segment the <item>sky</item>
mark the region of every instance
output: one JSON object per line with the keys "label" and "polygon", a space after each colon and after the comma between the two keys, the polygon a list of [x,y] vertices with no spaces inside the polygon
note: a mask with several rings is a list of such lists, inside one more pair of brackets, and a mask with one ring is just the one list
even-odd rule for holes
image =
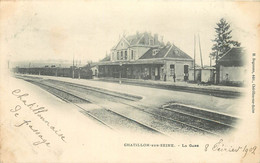
{"label": "sky", "polygon": [[[58,1],[42,1],[0,2],[0,45],[2,45],[1,54],[12,61],[51,60],[72,60],[74,55],[75,60],[90,61],[97,61],[103,58],[118,41],[121,34],[131,35],[137,33],[135,31],[157,33],[164,38],[165,43],[169,41],[174,44],[193,58],[194,52],[194,36],[199,34],[204,65],[209,65],[209,56],[213,42],[216,24],[221,18],[225,18],[231,25],[233,39],[241,42],[243,47],[247,47],[252,51],[257,48],[259,42],[255,41],[259,35],[259,30],[257,34],[257,24],[259,29],[259,20],[260,12],[254,8],[255,5],[259,7],[259,3],[253,4],[239,2],[193,1],[166,1]],[[197,40],[196,52],[197,56],[195,60],[199,61],[199,49]]]}

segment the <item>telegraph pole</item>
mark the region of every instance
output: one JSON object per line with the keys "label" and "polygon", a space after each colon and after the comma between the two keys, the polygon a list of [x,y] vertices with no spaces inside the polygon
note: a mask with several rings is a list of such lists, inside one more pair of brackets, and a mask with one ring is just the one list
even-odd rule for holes
{"label": "telegraph pole", "polygon": [[217,48],[216,61],[216,84],[219,84],[219,68],[218,61],[219,55],[218,57],[219,53],[218,49]]}
{"label": "telegraph pole", "polygon": [[74,53],[73,55],[73,62],[72,73],[72,77],[74,80]]}
{"label": "telegraph pole", "polygon": [[31,62],[29,62],[29,66],[28,73],[29,75],[30,73]]}
{"label": "telegraph pole", "polygon": [[199,45],[200,51],[201,65],[201,66],[203,70],[203,65],[202,54],[201,50],[200,37],[198,33]]}
{"label": "telegraph pole", "polygon": [[119,83],[120,85],[122,81],[121,82],[122,74],[122,63],[120,61],[120,71],[119,78],[120,76]]}
{"label": "telegraph pole", "polygon": [[210,68],[212,65],[212,56],[211,55],[209,56],[210,60]]}
{"label": "telegraph pole", "polygon": [[194,83],[196,79],[196,71],[195,67],[196,55],[196,35],[194,35]]}
{"label": "telegraph pole", "polygon": [[79,74],[78,72],[79,75],[78,76],[80,80],[80,76],[81,66],[80,68],[81,64],[81,60],[79,60],[79,68],[78,66]]}

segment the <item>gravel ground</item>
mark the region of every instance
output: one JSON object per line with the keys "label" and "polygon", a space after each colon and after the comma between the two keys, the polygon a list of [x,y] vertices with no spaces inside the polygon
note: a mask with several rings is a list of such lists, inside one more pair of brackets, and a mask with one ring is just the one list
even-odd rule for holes
{"label": "gravel ground", "polygon": [[[65,84],[60,82],[60,83],[55,82],[47,80],[47,81],[42,80],[41,83],[44,84],[61,89],[72,94],[74,94],[94,103],[97,103],[101,101],[103,105],[105,101],[109,101],[109,109],[113,111],[113,110],[125,116],[134,120],[163,132],[171,134],[176,132],[181,133],[185,132],[186,133],[192,133],[203,134],[196,129],[187,126],[171,120],[166,119],[156,115],[149,114],[145,112],[139,110],[133,109],[133,108],[123,104],[119,101],[123,100],[118,97],[112,96],[98,92],[87,90],[82,91],[82,88],[77,87],[70,85]],[[140,130],[140,125],[130,120],[103,109],[96,109],[89,112],[103,121],[104,121],[112,126],[116,128],[131,130]],[[51,93],[59,94],[58,96],[68,99],[68,95],[63,92],[59,92],[52,89]],[[42,88],[51,90],[45,86]],[[111,106],[111,101],[115,102]],[[78,102],[74,98],[73,101]],[[146,127],[142,127],[141,126],[142,130]],[[69,100],[72,100],[72,96]]]}
{"label": "gravel ground", "polygon": [[[220,125],[215,122],[184,114],[178,111],[178,107],[181,111],[180,107],[169,106],[167,107],[171,109],[162,109],[162,107],[143,105],[141,98],[136,99],[128,98],[126,97],[131,97],[130,95],[108,91],[104,89],[97,88],[86,86],[80,86],[62,81],[49,80],[48,78],[47,80],[36,78],[30,78],[34,81],[33,83],[39,85],[44,89],[57,96],[68,101],[75,103],[83,103],[90,102],[92,103],[116,112],[131,119],[124,118],[116,114],[103,109],[96,109],[90,110],[91,113],[103,121],[107,123],[116,128],[132,130],[140,130],[140,124],[137,125],[136,121],[151,127],[168,134],[173,135],[177,133],[194,134],[199,134],[197,135],[205,134],[205,130],[218,134],[230,131],[230,127],[224,125]],[[202,117],[207,113],[204,112],[195,113],[195,115]],[[192,115],[191,109],[186,108],[184,111],[188,112]],[[57,89],[48,88],[48,87],[43,85],[45,84]],[[60,92],[58,89],[64,90]],[[142,126],[141,129],[146,128]],[[80,97],[78,98],[72,95]],[[69,94],[65,93],[68,92]]]}

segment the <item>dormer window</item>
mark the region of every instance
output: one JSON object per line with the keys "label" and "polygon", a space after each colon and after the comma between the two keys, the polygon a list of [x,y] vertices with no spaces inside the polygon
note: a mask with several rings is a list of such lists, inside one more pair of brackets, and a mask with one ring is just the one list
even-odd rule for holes
{"label": "dormer window", "polygon": [[159,50],[157,49],[153,49],[153,56],[157,54]]}
{"label": "dormer window", "polygon": [[179,53],[179,51],[178,50],[174,50],[174,53],[178,55]]}

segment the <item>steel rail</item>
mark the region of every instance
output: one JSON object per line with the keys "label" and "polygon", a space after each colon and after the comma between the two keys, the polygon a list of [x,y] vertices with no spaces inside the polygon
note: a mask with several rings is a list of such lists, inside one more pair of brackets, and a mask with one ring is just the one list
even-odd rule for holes
{"label": "steel rail", "polygon": [[[93,101],[88,99],[87,101],[86,99],[79,97],[80,96],[68,92],[52,86],[45,84],[33,81],[35,83],[49,87],[62,92],[70,95],[80,99],[83,100],[84,100],[100,107],[105,110],[109,111],[117,115],[133,122],[152,131],[168,137],[170,137],[170,136],[163,132],[156,129],[152,127],[137,121],[137,120],[132,119],[110,109],[108,109],[100,105],[94,103],[96,102]],[[83,110],[90,116],[95,119],[97,120],[106,126],[113,130],[115,130],[114,128],[109,125],[92,114],[88,111],[87,111],[82,107],[74,103],[69,101],[58,95],[56,96],[62,99],[66,102],[71,103]],[[54,93],[47,90],[49,92],[52,94]]]}
{"label": "steel rail", "polygon": [[[124,103],[126,102],[118,101],[121,103],[125,105],[131,106],[132,107],[141,111],[152,115],[155,116],[172,121],[192,128],[209,134],[219,136],[219,134],[202,128],[200,127],[195,126],[190,124],[185,123],[185,122],[174,119],[164,116],[153,113],[136,106],[132,104]],[[192,116],[193,117],[199,119],[216,123],[220,125],[225,125],[225,126],[234,128],[235,127],[222,123],[217,123],[217,121],[205,119],[205,118],[200,117],[192,115]],[[83,88],[86,87],[87,90],[88,86],[86,86],[82,85],[78,86],[79,85],[72,83],[64,82],[62,83],[68,84],[72,86]],[[107,93],[100,91],[102,90],[97,91],[92,89],[88,89],[88,90],[93,91],[99,92],[100,93],[105,94]],[[191,116],[191,115],[185,114],[186,113],[177,112],[179,113],[187,116]],[[91,103],[95,103],[95,102],[88,99]],[[118,97],[122,98],[119,96],[115,96],[113,97]],[[113,95],[107,94],[108,95],[112,96]],[[98,105],[99,106],[103,107],[104,106]],[[122,114],[118,113],[116,114],[120,114],[120,115]],[[109,110],[111,111],[110,108]],[[167,110],[166,108],[165,110]],[[170,111],[172,111],[171,109]],[[166,135],[165,133],[164,135]],[[111,102],[111,99],[110,100]]]}
{"label": "steel rail", "polygon": [[[185,123],[185,122],[174,119],[161,115],[156,114],[145,110],[139,107],[132,104],[127,103],[121,101],[119,102],[123,104],[131,107],[139,110],[146,113],[165,119],[175,122],[176,122],[185,126],[210,134],[219,136],[219,134],[193,125]],[[108,109],[100,105],[96,104],[95,105],[99,106],[104,109],[108,110],[114,113],[137,123],[144,126],[145,127],[149,128],[154,131],[158,132],[164,135],[168,136],[168,135],[154,128],[130,118],[123,115],[110,109]],[[166,110],[173,112],[177,112],[180,114],[187,116],[189,116],[207,121],[213,122],[218,124],[220,125],[224,125],[228,127],[234,128],[236,127],[226,124],[216,121],[204,118],[197,116],[192,115],[176,111],[172,111],[174,110],[163,108]],[[94,91],[111,96],[119,98],[122,98],[121,96],[112,95],[108,93],[102,92],[104,91],[98,90],[88,89],[88,87],[83,85],[73,84],[75,83],[61,82],[63,83],[71,85],[73,87],[84,88],[91,91]],[[66,93],[72,96],[88,102],[95,103],[94,101],[88,99],[82,98],[74,94],[68,92],[43,83],[36,82],[37,83],[53,88],[64,93]],[[74,102],[73,104],[77,106],[83,110],[89,115],[107,126],[110,126],[106,124],[106,123],[101,120],[100,120],[89,112],[85,110],[76,104]],[[129,100],[128,98],[124,98],[125,99]],[[64,98],[60,97],[58,97],[62,99]],[[35,81],[30,80],[33,82],[35,82]]]}
{"label": "steel rail", "polygon": [[[86,113],[91,117],[93,118],[102,124],[109,128],[113,130],[115,130],[115,129],[106,123],[95,116],[88,111],[87,111],[83,108],[77,104],[72,102],[57,94],[48,90],[45,90],[59,98],[68,103],[70,103],[76,106],[82,110]],[[36,83],[40,85],[46,86],[59,91],[70,95],[84,101],[87,101],[88,103],[91,102],[85,99],[72,94],[57,88],[41,83],[33,81],[29,81],[32,82]]]}

